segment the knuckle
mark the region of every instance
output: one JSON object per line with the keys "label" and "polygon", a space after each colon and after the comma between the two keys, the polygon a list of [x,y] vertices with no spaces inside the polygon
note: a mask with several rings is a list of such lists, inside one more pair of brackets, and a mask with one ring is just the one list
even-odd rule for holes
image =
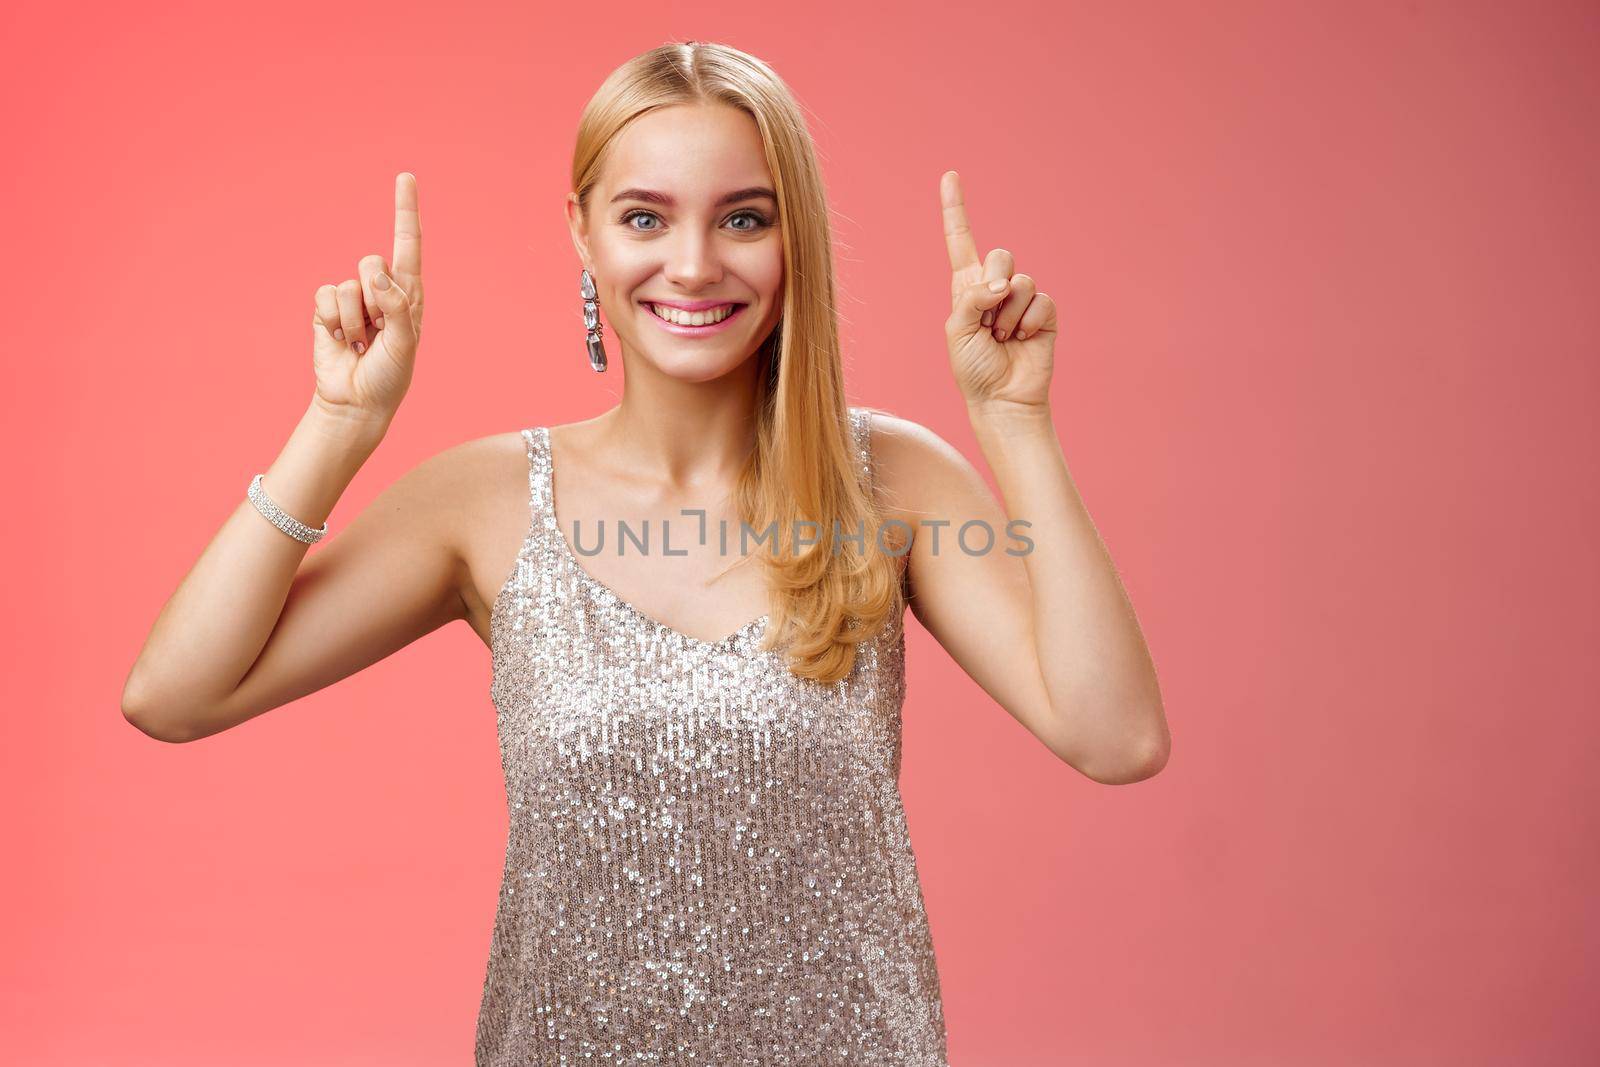
{"label": "knuckle", "polygon": [[360,293],[360,283],[354,279],[348,279],[339,284],[338,289],[339,294],[346,296]]}

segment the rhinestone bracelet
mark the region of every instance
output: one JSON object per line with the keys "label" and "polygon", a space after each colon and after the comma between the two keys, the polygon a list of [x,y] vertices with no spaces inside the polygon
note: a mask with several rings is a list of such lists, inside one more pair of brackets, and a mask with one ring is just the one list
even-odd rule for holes
{"label": "rhinestone bracelet", "polygon": [[294,538],[307,544],[314,544],[323,538],[329,530],[326,521],[320,530],[315,530],[286,514],[268,497],[262,486],[263,474],[257,474],[249,485],[247,495],[259,512],[283,532]]}

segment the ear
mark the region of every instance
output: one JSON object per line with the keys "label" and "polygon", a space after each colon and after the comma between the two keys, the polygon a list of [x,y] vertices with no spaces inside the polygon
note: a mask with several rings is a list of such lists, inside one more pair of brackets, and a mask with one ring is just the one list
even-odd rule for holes
{"label": "ear", "polygon": [[573,244],[584,267],[593,270],[588,248],[588,224],[576,193],[569,193],[566,203],[566,215]]}

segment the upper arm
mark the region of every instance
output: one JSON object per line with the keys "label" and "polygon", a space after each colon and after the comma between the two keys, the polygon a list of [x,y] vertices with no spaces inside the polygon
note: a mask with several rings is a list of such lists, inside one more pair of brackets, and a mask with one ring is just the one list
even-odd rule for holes
{"label": "upper arm", "polygon": [[963,454],[932,431],[909,420],[878,412],[874,417],[873,449],[878,480],[883,484],[888,513],[912,525],[914,534],[907,564],[910,611],[966,673],[1001,706],[1044,743],[1051,745],[1053,717],[1034,641],[1031,589],[1022,555],[1029,545],[1025,525],[1008,529],[1008,516],[979,472]]}
{"label": "upper arm", "polygon": [[459,531],[473,482],[466,472],[481,445],[470,441],[427,458],[384,489],[348,526],[303,560],[292,581],[278,621],[258,657],[232,693],[217,707],[206,709],[205,737],[316,691],[353,674],[466,613],[461,591],[466,572]]}

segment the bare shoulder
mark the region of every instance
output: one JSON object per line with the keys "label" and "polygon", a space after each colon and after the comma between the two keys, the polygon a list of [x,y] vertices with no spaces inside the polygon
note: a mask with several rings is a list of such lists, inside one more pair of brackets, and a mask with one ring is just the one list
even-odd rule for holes
{"label": "bare shoulder", "polygon": [[507,466],[525,465],[526,459],[525,441],[521,430],[508,430],[463,441],[440,451],[427,462],[436,462],[443,473],[465,481],[468,489],[482,489],[482,479],[494,476],[498,467],[502,473]]}
{"label": "bare shoulder", "polygon": [[897,517],[916,525],[916,518],[936,508],[941,500],[948,500],[952,490],[970,489],[974,484],[984,485],[981,475],[963,453],[934,431],[922,424],[877,408],[869,408],[871,433],[870,444],[875,479],[883,505]]}
{"label": "bare shoulder", "polygon": [[508,431],[464,441],[441,450],[420,461],[403,475],[397,484],[407,486],[406,497],[427,505],[428,512],[446,529],[464,534],[473,526],[487,495],[504,480],[504,474],[522,460],[524,453],[520,431]]}
{"label": "bare shoulder", "polygon": [[502,581],[513,566],[529,526],[530,487],[526,440],[522,430],[510,430],[466,440],[443,450],[419,465],[433,467],[429,481],[437,486],[449,536],[461,563],[460,592],[468,622],[487,643],[489,613]]}
{"label": "bare shoulder", "polygon": [[470,439],[447,447],[429,456],[416,465],[415,469],[419,474],[426,469],[441,489],[448,482],[453,482],[462,493],[469,493],[477,484],[475,480],[487,474],[492,466],[523,454],[520,431],[513,430]]}

